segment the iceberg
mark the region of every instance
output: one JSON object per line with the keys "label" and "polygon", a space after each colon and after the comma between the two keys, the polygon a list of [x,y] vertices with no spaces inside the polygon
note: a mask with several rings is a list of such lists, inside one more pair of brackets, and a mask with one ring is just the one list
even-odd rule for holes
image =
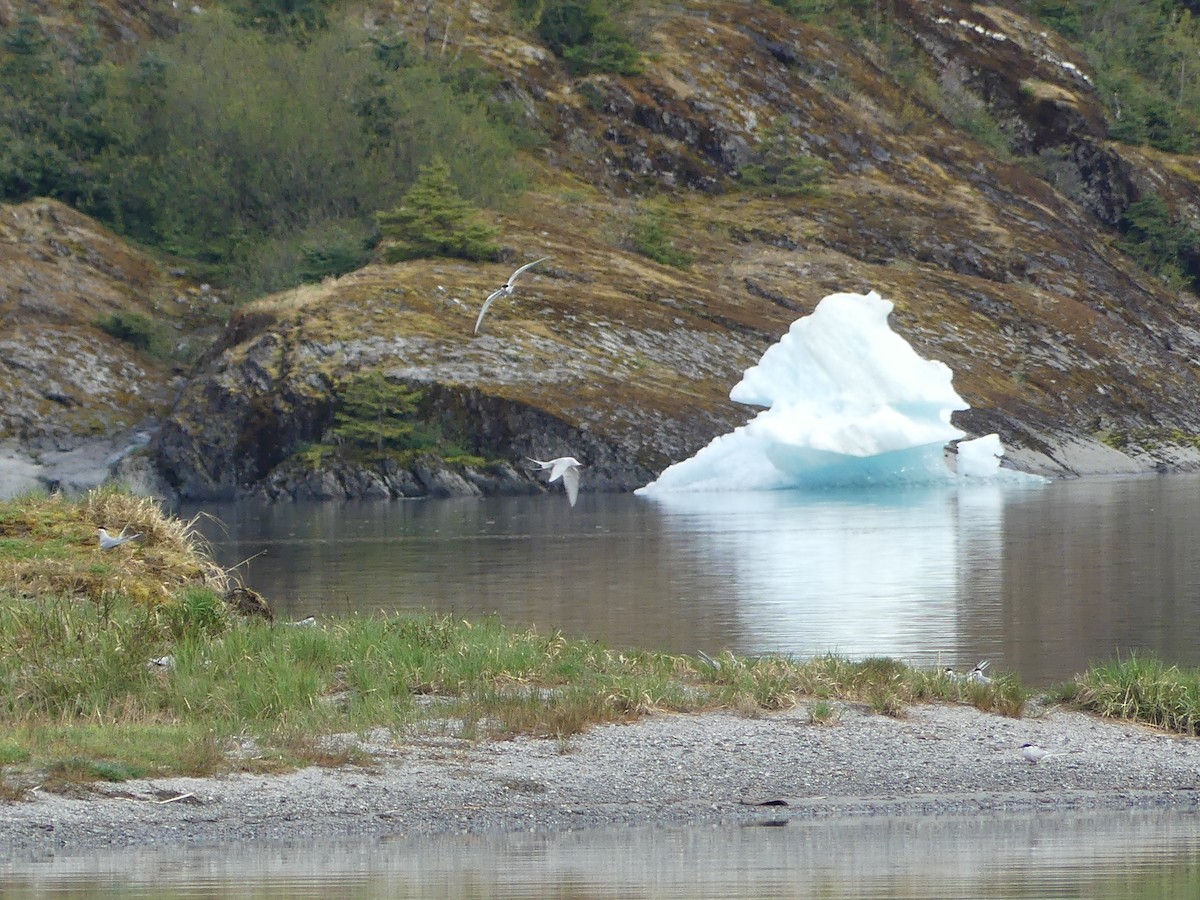
{"label": "iceberg", "polygon": [[[997,434],[970,440],[949,421],[953,412],[971,408],[953,389],[951,369],[942,362],[924,359],[887,324],[894,305],[874,291],[867,294],[841,293],[825,296],[810,315],[797,319],[780,341],[770,347],[729,393],[733,401],[766,408],[745,425],[718,437],[687,460],[673,464],[635,493],[646,495],[687,491],[737,491],[943,484],[965,480],[1012,480],[1045,482],[1041,477],[1000,468],[1003,450]],[[958,442],[954,468],[948,464],[950,442]]]}

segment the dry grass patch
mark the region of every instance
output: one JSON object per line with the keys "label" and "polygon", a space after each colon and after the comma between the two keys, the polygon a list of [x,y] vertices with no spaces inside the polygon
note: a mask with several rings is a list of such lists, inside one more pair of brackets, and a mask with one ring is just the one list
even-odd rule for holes
{"label": "dry grass patch", "polygon": [[[228,574],[210,558],[204,540],[194,528],[195,519],[186,522],[164,513],[157,501],[106,487],[89,492],[82,500],[69,499],[59,494],[31,494],[0,503],[0,588],[19,596],[79,596],[102,604],[117,596],[145,605],[167,604],[180,589],[190,585],[209,587],[221,593],[228,587]],[[140,538],[108,551],[100,549],[97,532],[103,527],[114,535],[123,531],[142,534]]]}

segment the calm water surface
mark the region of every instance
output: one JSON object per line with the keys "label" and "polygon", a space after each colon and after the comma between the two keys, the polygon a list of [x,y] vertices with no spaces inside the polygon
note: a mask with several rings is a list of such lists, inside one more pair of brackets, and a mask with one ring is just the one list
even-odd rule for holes
{"label": "calm water surface", "polygon": [[1033,815],[964,818],[840,820],[772,827],[664,829],[611,829],[575,833],[491,835],[328,844],[315,847],[231,847],[169,852],[139,850],[0,865],[0,895],[4,897],[304,898],[653,898],[657,900],[813,898],[1132,898],[1193,898],[1200,895],[1200,820],[1195,815],[1132,813],[1081,816]]}
{"label": "calm water surface", "polygon": [[506,623],[673,652],[708,652],[889,655],[920,665],[972,665],[982,657],[1036,685],[1066,678],[1094,661],[1133,651],[1155,651],[1171,662],[1200,666],[1200,475],[1057,482],[1039,487],[974,487],[818,493],[688,494],[653,500],[627,495],[583,495],[573,510],[560,495],[514,498],[366,503],[205,506],[222,524],[201,520],[219,558],[227,567],[254,557],[238,570],[284,616],[386,610],[429,610],[470,616],[497,613]]}

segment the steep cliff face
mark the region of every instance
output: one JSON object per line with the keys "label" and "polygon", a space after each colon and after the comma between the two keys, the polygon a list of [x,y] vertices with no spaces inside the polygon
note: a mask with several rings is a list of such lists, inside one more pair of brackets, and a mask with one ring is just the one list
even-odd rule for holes
{"label": "steep cliff face", "polygon": [[[152,446],[156,464],[181,496],[337,497],[529,490],[521,457],[570,452],[588,463],[591,489],[629,489],[753,415],[727,398],[743,369],[827,293],[874,288],[896,303],[892,326],[925,356],[945,361],[970,409],[955,422],[973,435],[998,431],[1017,466],[1053,474],[1129,472],[1197,465],[1200,300],[1142,271],[1116,248],[1116,225],[1133,200],[1157,192],[1189,222],[1200,218],[1200,173],[1193,161],[1111,142],[1085,59],[1005,5],[896,0],[894,34],[875,56],[863,56],[863,45],[788,17],[766,3],[699,1],[655,7],[634,23],[647,61],[642,75],[570,77],[557,59],[518,28],[499,1],[445,6],[435,32],[449,52],[471,51],[500,76],[500,90],[550,137],[535,159],[536,187],[494,218],[503,228],[504,262],[481,264],[445,260],[373,265],[343,278],[260,300],[236,314],[215,352],[194,372]],[[365,467],[306,454],[332,427],[336,384],[373,369],[422,389],[422,412],[484,462],[445,463],[435,458]],[[816,189],[797,194],[747,188],[744,177],[773,125],[789,137],[791,153],[824,167]],[[657,264],[632,248],[650,197],[690,267]],[[548,254],[553,259],[524,277],[513,297],[496,301],[478,337],[471,332],[481,302],[518,264]],[[953,111],[983,110],[1007,135],[1007,151],[966,130]],[[427,9],[410,4],[392,12],[419,45],[433,27]]]}

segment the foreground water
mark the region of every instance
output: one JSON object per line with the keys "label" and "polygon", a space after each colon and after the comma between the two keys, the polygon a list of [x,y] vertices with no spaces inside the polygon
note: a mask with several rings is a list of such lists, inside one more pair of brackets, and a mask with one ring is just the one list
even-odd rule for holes
{"label": "foreground water", "polygon": [[1173,663],[1200,665],[1200,553],[1200,476],[1065,481],[1034,488],[974,487],[816,493],[682,494],[656,501],[625,495],[583,495],[572,510],[561,496],[404,502],[207,506],[201,524],[223,564],[237,569],[285,617],[386,610],[429,610],[474,616],[496,613],[507,623],[599,639],[611,645],[687,652],[888,655],[919,665],[969,666],[984,658],[1036,685],[1064,679],[1095,661],[1134,651],[1154,651]]}
{"label": "foreground water", "polygon": [[359,898],[681,898],[893,898],[988,897],[1192,898],[1200,895],[1200,819],[1193,815],[1133,812],[1098,815],[1019,815],[977,818],[839,820],[779,827],[709,827],[685,829],[610,829],[580,833],[508,834],[328,844],[315,847],[226,847],[180,852],[137,850],[0,866],[0,895],[4,897],[309,898],[348,896]]}
{"label": "foreground water", "polygon": [[[1054,483],[1038,489],[914,490],[833,494],[686,495],[660,502],[627,496],[583,495],[574,510],[560,497],[397,503],[206,507],[201,522],[225,566],[255,557],[237,570],[286,617],[389,610],[433,610],[473,616],[496,612],[508,623],[670,651],[885,654],[920,664],[970,664],[983,657],[1035,684],[1064,678],[1096,659],[1149,649],[1176,663],[1200,664],[1200,553],[1200,476]],[[620,829],[556,834],[505,834],[337,843],[298,847],[252,846],[56,855],[37,861],[0,859],[0,897],[536,897],[645,898],[968,897],[1200,897],[1200,818],[1189,814],[1132,812],[820,821],[773,828]]]}

